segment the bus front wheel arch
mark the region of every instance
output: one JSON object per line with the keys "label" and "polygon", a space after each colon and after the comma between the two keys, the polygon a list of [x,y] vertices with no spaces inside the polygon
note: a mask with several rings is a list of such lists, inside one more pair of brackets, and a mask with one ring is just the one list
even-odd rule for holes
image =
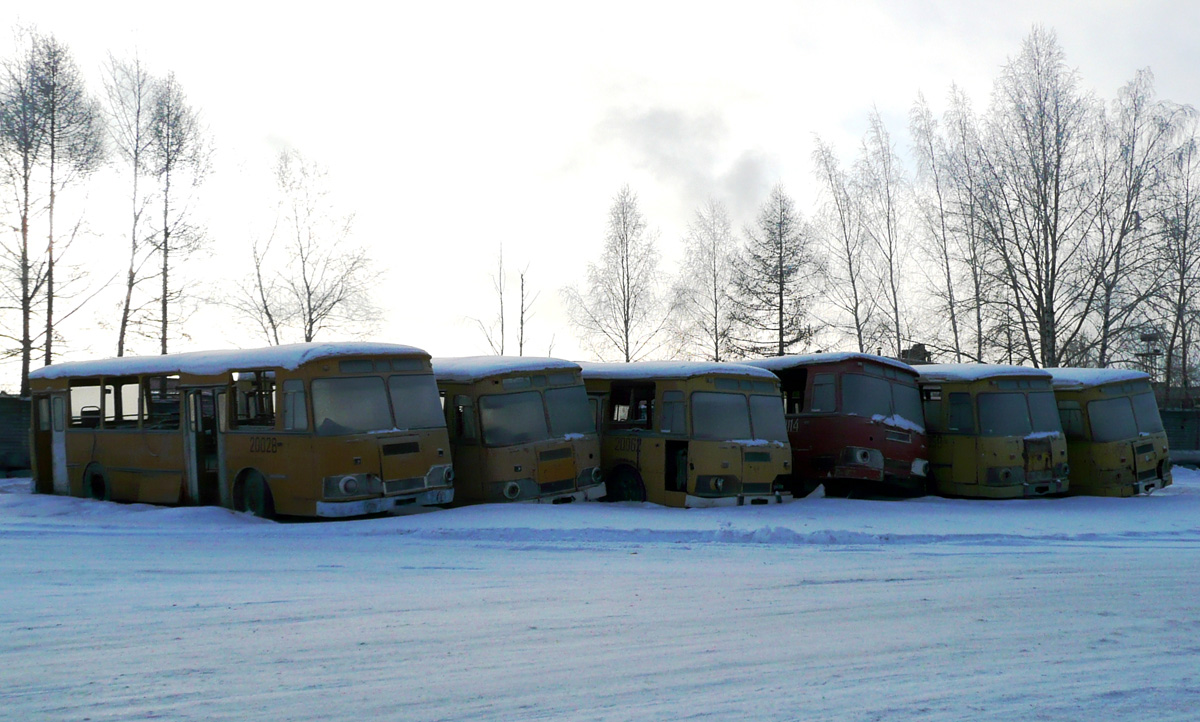
{"label": "bus front wheel arch", "polygon": [[254,469],[247,469],[239,474],[235,483],[233,491],[234,508],[238,511],[250,511],[256,516],[269,519],[275,516],[274,504],[269,484],[262,473]]}
{"label": "bus front wheel arch", "polygon": [[607,477],[606,484],[607,490],[605,500],[610,501],[630,501],[643,502],[647,499],[645,486],[641,477],[635,469],[627,466],[616,467]]}
{"label": "bus front wheel arch", "polygon": [[92,463],[86,466],[82,479],[81,497],[107,501],[111,501],[111,488],[103,469],[99,464]]}

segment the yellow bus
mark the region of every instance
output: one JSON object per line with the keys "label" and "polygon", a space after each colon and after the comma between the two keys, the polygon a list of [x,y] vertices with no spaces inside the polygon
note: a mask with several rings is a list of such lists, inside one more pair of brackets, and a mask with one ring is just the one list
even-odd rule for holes
{"label": "yellow bus", "polygon": [[563,503],[598,499],[606,495],[600,467],[600,443],[578,364],[551,358],[489,356],[433,359],[433,369],[442,397],[456,471],[456,503],[521,502]]}
{"label": "yellow bus", "polygon": [[129,502],[218,505],[263,516],[347,517],[387,512],[406,505],[427,506],[452,502],[454,494],[450,447],[428,354],[414,347],[373,343],[314,343],[249,350],[232,350],[61,363],[30,373],[33,402],[32,431],[36,491]]}
{"label": "yellow bus", "polygon": [[1068,459],[1049,372],[1027,367],[978,364],[934,364],[917,366],[928,439],[931,476],[936,492],[943,495],[988,498],[1017,498],[1060,494],[1068,491]]}
{"label": "yellow bus", "polygon": [[625,364],[581,363],[584,379],[601,434],[601,459],[609,500],[648,501],[668,506],[691,507],[778,503],[784,500],[783,490],[792,462],[778,379],[767,370],[742,365],[704,362],[640,362]]}
{"label": "yellow bus", "polygon": [[1109,496],[1130,496],[1149,493],[1172,484],[1167,437],[1147,374],[1137,371],[1114,369],[1049,368],[1071,462],[1070,477],[1070,493]]}

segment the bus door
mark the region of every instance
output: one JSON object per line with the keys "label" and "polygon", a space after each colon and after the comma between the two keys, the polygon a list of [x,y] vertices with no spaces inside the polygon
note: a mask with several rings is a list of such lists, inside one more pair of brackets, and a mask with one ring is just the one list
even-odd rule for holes
{"label": "bus door", "polygon": [[187,428],[185,438],[185,465],[187,473],[188,495],[194,504],[228,506],[224,491],[224,430],[218,422],[218,408],[224,403],[225,393],[223,387],[187,390]]}
{"label": "bus door", "polygon": [[35,469],[34,490],[38,493],[70,494],[67,472],[65,440],[66,412],[65,393],[34,396],[31,407],[33,436],[31,454]]}

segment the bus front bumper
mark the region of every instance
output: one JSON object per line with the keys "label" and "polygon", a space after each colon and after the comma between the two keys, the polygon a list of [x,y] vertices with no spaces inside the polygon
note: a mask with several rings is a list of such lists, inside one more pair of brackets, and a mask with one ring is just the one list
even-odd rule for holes
{"label": "bus front bumper", "polygon": [[751,495],[742,495],[722,497],[703,497],[690,494],[686,496],[684,506],[688,508],[703,508],[775,504],[792,501],[793,497],[791,493],[783,492],[778,492],[773,494]]}
{"label": "bus front bumper", "polygon": [[598,500],[606,495],[606,484],[602,482],[574,492],[559,494],[548,494],[533,498],[518,501],[517,503],[527,503],[556,504]]}
{"label": "bus front bumper", "polygon": [[342,502],[318,501],[316,511],[317,517],[332,518],[341,518],[370,515],[389,512],[402,507],[413,506],[428,506],[452,503],[454,495],[454,488],[445,488],[441,489],[431,489],[415,495],[384,497]]}

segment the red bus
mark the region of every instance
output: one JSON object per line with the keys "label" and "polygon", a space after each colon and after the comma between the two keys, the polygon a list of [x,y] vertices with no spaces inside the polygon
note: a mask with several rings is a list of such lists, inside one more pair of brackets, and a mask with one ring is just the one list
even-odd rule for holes
{"label": "red bus", "polygon": [[789,489],[797,498],[810,493],[823,483],[828,496],[924,496],[929,467],[927,442],[916,370],[902,362],[879,356],[854,352],[783,356],[742,362],[770,370],[779,377],[784,398],[789,441],[793,452],[793,473]]}

